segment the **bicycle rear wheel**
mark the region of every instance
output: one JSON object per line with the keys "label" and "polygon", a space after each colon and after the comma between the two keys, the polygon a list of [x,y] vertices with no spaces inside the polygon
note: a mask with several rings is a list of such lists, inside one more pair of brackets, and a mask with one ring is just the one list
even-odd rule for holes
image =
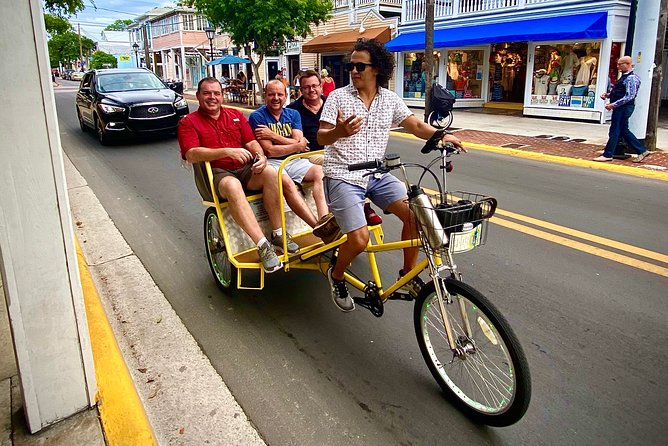
{"label": "bicycle rear wheel", "polygon": [[205,245],[206,249],[208,262],[216,283],[221,290],[225,290],[234,285],[236,277],[236,269],[229,260],[221,231],[217,213],[215,207],[209,207],[205,213],[204,224]]}
{"label": "bicycle rear wheel", "polygon": [[[424,358],[433,376],[451,401],[474,421],[491,426],[508,426],[520,420],[527,410],[531,395],[531,379],[527,361],[520,345],[510,326],[496,308],[480,293],[471,287],[453,278],[447,278],[444,285],[452,297],[452,303],[445,305],[459,351],[456,355],[450,348],[442,318],[434,282],[427,283],[418,295],[414,310],[414,322],[418,343]],[[467,321],[471,328],[471,337],[467,336],[465,329]],[[464,311],[459,310],[462,303]]]}
{"label": "bicycle rear wheel", "polygon": [[428,118],[428,123],[434,127],[441,129],[446,129],[450,127],[453,121],[453,115],[452,111],[447,112],[446,114],[442,114],[437,111],[432,111]]}

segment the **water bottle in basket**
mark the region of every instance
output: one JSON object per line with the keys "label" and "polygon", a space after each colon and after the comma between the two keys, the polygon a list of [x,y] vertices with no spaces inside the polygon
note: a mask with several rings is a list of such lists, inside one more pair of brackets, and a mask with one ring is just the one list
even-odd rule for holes
{"label": "water bottle in basket", "polygon": [[408,195],[410,208],[418,220],[425,234],[432,249],[437,250],[447,245],[448,238],[444,231],[437,214],[429,198],[422,189],[415,185],[411,185]]}

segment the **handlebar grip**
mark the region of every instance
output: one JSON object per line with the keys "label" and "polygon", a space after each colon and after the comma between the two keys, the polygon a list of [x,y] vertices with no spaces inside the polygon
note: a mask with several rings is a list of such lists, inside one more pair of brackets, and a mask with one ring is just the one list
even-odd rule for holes
{"label": "handlebar grip", "polygon": [[438,129],[432,136],[425,144],[421,150],[421,153],[426,154],[436,149],[438,143],[442,137],[446,130],[444,129]]}
{"label": "handlebar grip", "polygon": [[377,169],[381,167],[383,163],[379,160],[373,160],[375,161],[371,161],[365,162],[352,164],[348,166],[348,170],[350,171],[365,170]]}

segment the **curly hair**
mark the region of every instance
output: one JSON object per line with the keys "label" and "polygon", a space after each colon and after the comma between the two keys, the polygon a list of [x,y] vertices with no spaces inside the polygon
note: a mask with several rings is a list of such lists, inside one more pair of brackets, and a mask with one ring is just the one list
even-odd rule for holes
{"label": "curly hair", "polygon": [[387,88],[389,84],[389,81],[394,72],[395,64],[395,58],[393,53],[386,49],[382,43],[374,39],[359,38],[357,41],[352,51],[366,51],[370,54],[372,66],[378,71],[377,81],[380,86]]}

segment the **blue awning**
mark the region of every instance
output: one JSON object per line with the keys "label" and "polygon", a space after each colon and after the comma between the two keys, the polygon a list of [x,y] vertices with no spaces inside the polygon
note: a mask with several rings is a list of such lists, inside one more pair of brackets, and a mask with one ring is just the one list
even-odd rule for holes
{"label": "blue awning", "polygon": [[[487,24],[446,29],[439,29],[434,31],[434,48],[461,47],[484,44],[507,42],[536,41],[562,41],[582,39],[599,39],[607,37],[607,12],[597,12],[584,14],[545,18],[522,20],[510,22]],[[391,51],[396,52],[404,51],[425,50],[425,32],[409,33],[401,34],[384,45]]]}

